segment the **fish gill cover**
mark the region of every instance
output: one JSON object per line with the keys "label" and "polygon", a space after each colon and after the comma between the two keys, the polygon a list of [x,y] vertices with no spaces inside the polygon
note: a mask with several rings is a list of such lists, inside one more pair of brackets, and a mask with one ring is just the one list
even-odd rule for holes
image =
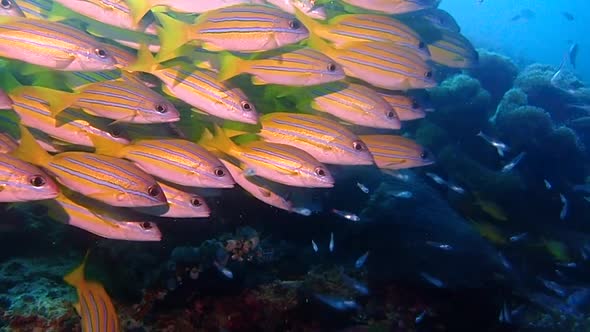
{"label": "fish gill cover", "polygon": [[[0,330],[10,331],[587,331],[590,294],[588,287],[590,174],[588,163],[590,92],[583,81],[588,64],[577,54],[586,50],[577,33],[585,11],[562,7],[553,11],[544,3],[508,5],[504,1],[370,0],[209,0],[42,1],[10,0],[0,3],[0,257]],[[562,37],[572,39],[568,46],[540,42],[541,27],[555,26],[548,17],[560,21]],[[517,35],[558,51],[518,54]],[[488,27],[515,33],[502,45]]]}

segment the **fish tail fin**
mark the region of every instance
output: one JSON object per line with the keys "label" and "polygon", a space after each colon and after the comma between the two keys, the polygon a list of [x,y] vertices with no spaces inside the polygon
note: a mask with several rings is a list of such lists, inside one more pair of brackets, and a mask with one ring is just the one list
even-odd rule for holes
{"label": "fish tail fin", "polygon": [[157,28],[160,41],[160,49],[158,57],[165,57],[190,41],[190,36],[187,23],[180,21],[164,13],[154,13],[154,14],[162,26]]}
{"label": "fish tail fin", "polygon": [[206,128],[199,142],[199,143],[204,145],[218,150],[225,153],[235,148],[236,144],[226,135],[222,128],[215,124],[215,135],[211,134],[211,132]]}
{"label": "fish tail fin", "polygon": [[51,155],[42,148],[36,140],[30,131],[24,126],[20,123],[20,135],[21,139],[18,148],[10,154],[22,160],[38,166],[43,166],[48,164],[51,159]]}
{"label": "fish tail fin", "polygon": [[86,265],[90,252],[90,250],[88,250],[85,255],[83,259],[82,263],[69,273],[63,277],[64,281],[71,285],[75,287],[79,285],[85,281],[85,269]]}
{"label": "fish tail fin", "polygon": [[76,94],[49,88],[34,86],[36,87],[30,87],[35,90],[35,95],[46,101],[49,105],[49,109],[52,117],[56,117],[60,113],[67,108],[72,106],[76,101],[78,97]]}
{"label": "fish tail fin", "polygon": [[153,71],[158,65],[158,63],[150,51],[148,46],[145,44],[141,44],[137,54],[137,58],[135,62],[121,69],[130,72],[144,72],[149,73]]}
{"label": "fish tail fin", "polygon": [[149,12],[153,5],[150,0],[125,0],[128,6],[132,17],[133,22],[135,26],[139,26],[139,24],[143,17]]}
{"label": "fish tail fin", "polygon": [[241,59],[240,57],[236,56],[229,52],[224,52],[220,54],[220,61],[218,78],[221,82],[229,79],[240,74],[242,71],[241,69],[245,63],[246,60]]}
{"label": "fish tail fin", "polygon": [[309,31],[310,35],[310,36],[315,33],[312,32],[320,25],[320,23],[314,20],[314,19],[307,15],[296,6],[293,6],[295,10],[295,15],[296,19],[300,21],[307,29]]}
{"label": "fish tail fin", "polygon": [[113,141],[101,136],[96,135],[91,133],[87,133],[93,144],[95,149],[95,153],[98,154],[110,156],[120,158],[122,158],[125,153],[124,149],[125,145],[121,143]]}

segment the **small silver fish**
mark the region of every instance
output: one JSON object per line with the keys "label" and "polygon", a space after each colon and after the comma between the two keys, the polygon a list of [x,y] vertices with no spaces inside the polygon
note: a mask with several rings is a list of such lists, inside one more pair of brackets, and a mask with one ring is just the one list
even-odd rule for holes
{"label": "small silver fish", "polygon": [[504,255],[500,252],[499,251],[498,256],[500,260],[500,261],[504,267],[508,270],[512,270],[512,265]]}
{"label": "small silver fish", "polygon": [[444,282],[437,278],[427,273],[423,272],[421,272],[420,275],[421,277],[431,284],[437,287],[437,288],[441,288],[445,286]]}
{"label": "small silver fish", "polygon": [[450,251],[454,249],[451,245],[433,241],[426,241],[426,244],[432,247],[447,251]]}
{"label": "small silver fish", "polygon": [[311,241],[313,250],[317,253],[319,250],[318,246],[317,245],[313,239]]}
{"label": "small silver fish", "polygon": [[341,273],[341,277],[344,284],[357,292],[361,295],[367,295],[369,294],[369,290],[366,284],[363,283],[351,277],[350,277],[343,273]]}
{"label": "small silver fish", "polygon": [[417,315],[415,319],[415,323],[418,324],[422,322],[426,315],[427,311],[425,310],[423,311],[418,315]]}
{"label": "small silver fish", "polygon": [[544,179],[544,182],[546,189],[550,190],[552,187],[551,183],[546,179]]}
{"label": "small silver fish", "polygon": [[363,184],[359,182],[357,182],[357,187],[363,192],[367,194],[369,193],[369,191],[368,187],[367,187]]}
{"label": "small silver fish", "polygon": [[511,171],[514,167],[518,165],[522,159],[526,156],[526,152],[521,152],[512,160],[502,168],[501,172],[505,173]]}
{"label": "small silver fish", "polygon": [[559,195],[562,203],[562,208],[560,212],[560,219],[563,220],[565,219],[568,214],[569,208],[569,203],[567,199],[564,195],[560,193]]}
{"label": "small silver fish", "polygon": [[518,242],[523,240],[528,237],[528,232],[523,232],[509,237],[509,241],[512,242]]}
{"label": "small silver fish", "polygon": [[298,214],[305,216],[310,216],[312,212],[310,209],[301,207],[294,207],[296,208],[292,208],[292,211]]}
{"label": "small silver fish", "polygon": [[343,311],[350,310],[358,308],[358,304],[353,300],[349,300],[342,298],[325,295],[320,294],[316,294],[315,297],[322,302],[326,304],[335,309]]}
{"label": "small silver fish", "polygon": [[220,265],[219,263],[215,262],[214,263],[214,264],[217,268],[223,275],[229,279],[233,279],[233,275],[232,271],[231,271],[225,267]]}
{"label": "small silver fish", "polygon": [[509,150],[508,146],[504,143],[483,133],[481,130],[476,136],[479,136],[491,145],[496,148],[498,154],[502,157],[504,156],[505,152],[509,151]]}
{"label": "small silver fish", "polygon": [[447,185],[450,189],[459,194],[463,194],[465,193],[465,189],[456,184],[451,182],[447,182]]}
{"label": "small silver fish", "polygon": [[368,251],[361,256],[355,261],[355,267],[358,269],[360,269],[365,263],[368,257],[369,253],[369,251]]}
{"label": "small silver fish", "polygon": [[577,267],[577,263],[573,262],[557,262],[556,265],[564,267],[572,268],[576,268]]}
{"label": "small silver fish", "polygon": [[394,197],[399,198],[403,198],[408,199],[413,197],[413,193],[409,191],[401,191],[393,194]]}
{"label": "small silver fish", "polygon": [[332,212],[348,220],[356,222],[360,221],[360,217],[353,213],[341,210],[336,209],[332,209]]}
{"label": "small silver fish", "polygon": [[500,312],[499,318],[499,322],[509,324],[512,322],[512,314],[507,303],[505,301]]}
{"label": "small silver fish", "polygon": [[446,181],[443,178],[436,174],[435,173],[427,172],[425,174],[438,184],[442,185],[446,185]]}
{"label": "small silver fish", "polygon": [[565,297],[567,294],[567,290],[556,282],[550,280],[542,279],[544,278],[539,278],[539,280],[543,283],[545,287],[552,291],[556,294],[561,297]]}
{"label": "small silver fish", "polygon": [[332,252],[333,252],[334,248],[334,236],[332,231],[330,234],[330,235],[329,251]]}

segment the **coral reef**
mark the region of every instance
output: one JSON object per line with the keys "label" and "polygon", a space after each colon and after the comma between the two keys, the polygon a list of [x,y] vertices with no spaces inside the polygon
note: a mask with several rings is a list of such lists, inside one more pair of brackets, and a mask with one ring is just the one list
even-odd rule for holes
{"label": "coral reef", "polygon": [[63,331],[76,322],[77,316],[73,309],[73,304],[77,301],[75,289],[62,282],[63,275],[73,268],[74,264],[72,260],[58,257],[47,257],[40,259],[15,258],[5,261],[0,267],[0,310],[2,314],[2,320],[13,330],[31,330],[36,329],[46,331]]}
{"label": "coral reef", "polygon": [[437,87],[430,90],[430,95],[433,105],[437,111],[433,114],[428,116],[428,118],[446,130],[448,135],[457,138],[470,137],[477,133],[477,128],[483,127],[486,123],[488,117],[488,113],[493,106],[491,102],[491,96],[481,85],[478,80],[463,74],[458,74],[444,81]]}
{"label": "coral reef", "polygon": [[469,74],[480,82],[483,88],[489,92],[493,103],[496,104],[501,100],[506,91],[512,88],[514,80],[515,80],[518,74],[518,69],[511,59],[503,55],[485,50],[481,49],[478,49],[479,57],[479,65],[469,70]]}

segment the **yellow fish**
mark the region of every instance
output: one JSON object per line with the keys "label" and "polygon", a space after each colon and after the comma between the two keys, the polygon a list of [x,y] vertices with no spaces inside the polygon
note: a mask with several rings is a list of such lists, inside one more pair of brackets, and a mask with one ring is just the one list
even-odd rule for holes
{"label": "yellow fish", "polygon": [[425,166],[434,163],[434,159],[431,153],[426,149],[414,141],[402,136],[394,135],[360,135],[361,140],[365,143],[373,156],[376,164],[380,169],[385,169],[394,170]]}
{"label": "yellow fish", "polygon": [[86,280],[85,275],[85,268],[89,253],[87,253],[81,265],[76,268],[64,277],[65,282],[76,288],[79,302],[75,306],[76,310],[81,318],[82,332],[116,332],[120,331],[120,325],[116,310],[109,296],[104,288],[100,283]]}

